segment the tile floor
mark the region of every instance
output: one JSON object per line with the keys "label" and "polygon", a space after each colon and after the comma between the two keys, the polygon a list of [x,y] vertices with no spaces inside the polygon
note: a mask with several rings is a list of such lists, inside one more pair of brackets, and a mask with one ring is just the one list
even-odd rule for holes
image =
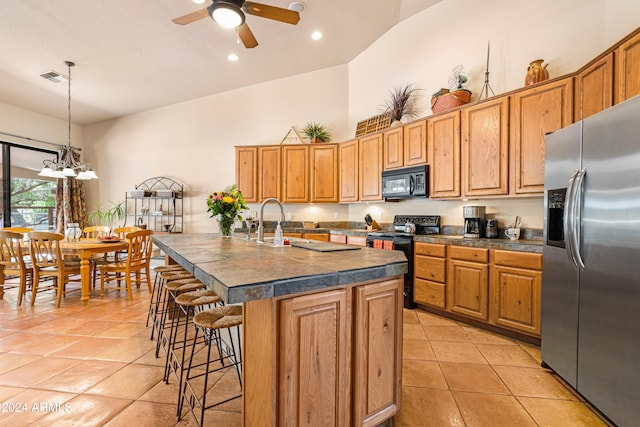
{"label": "tile floor", "polygon": [[[149,340],[149,330],[145,325],[148,303],[148,290],[134,290],[134,302],[127,301],[125,293],[111,292],[102,299],[95,293],[88,306],[81,306],[78,294],[66,296],[59,309],[55,309],[53,293],[39,295],[35,307],[16,307],[16,292],[8,289],[0,305],[0,426],[186,426],[195,425],[189,413],[178,423],[175,416],[177,393],[176,381],[172,378],[168,385],[162,381],[164,359],[154,358],[155,343]],[[431,314],[416,310],[405,310],[403,381],[403,409],[393,422],[394,426],[599,426],[606,425],[582,400],[540,365],[540,349]],[[236,400],[206,413],[205,425],[227,427],[240,426],[240,400]],[[229,370],[220,374],[215,385],[221,394],[237,387],[236,371]]]}

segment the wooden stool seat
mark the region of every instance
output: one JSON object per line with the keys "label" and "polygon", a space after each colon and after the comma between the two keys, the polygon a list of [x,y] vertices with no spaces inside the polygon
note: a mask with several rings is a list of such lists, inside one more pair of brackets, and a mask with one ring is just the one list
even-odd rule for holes
{"label": "wooden stool seat", "polygon": [[216,307],[201,312],[195,315],[193,320],[194,324],[202,328],[215,329],[228,328],[240,325],[242,324],[242,306],[238,305],[226,305],[228,306]]}
{"label": "wooden stool seat", "polygon": [[212,290],[204,289],[183,293],[176,298],[175,302],[179,305],[189,307],[196,307],[204,305],[213,304],[221,301],[220,297]]}

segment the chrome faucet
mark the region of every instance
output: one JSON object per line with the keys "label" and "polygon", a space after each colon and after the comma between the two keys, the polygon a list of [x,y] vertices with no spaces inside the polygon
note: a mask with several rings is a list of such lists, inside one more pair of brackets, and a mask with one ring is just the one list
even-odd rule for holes
{"label": "chrome faucet", "polygon": [[264,232],[263,217],[263,213],[265,205],[271,202],[277,203],[280,208],[281,212],[281,222],[285,222],[285,215],[283,207],[281,203],[278,199],[274,198],[266,198],[262,203],[260,207],[259,218],[259,223],[257,231],[257,242],[264,243]]}

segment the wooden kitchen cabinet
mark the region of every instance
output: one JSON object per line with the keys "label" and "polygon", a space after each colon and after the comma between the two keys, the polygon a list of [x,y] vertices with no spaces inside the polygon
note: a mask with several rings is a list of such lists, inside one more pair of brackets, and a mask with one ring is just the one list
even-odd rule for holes
{"label": "wooden kitchen cabinet", "polygon": [[512,194],[542,194],[544,189],[545,137],[546,133],[558,130],[572,123],[573,117],[573,78],[564,79],[534,87],[511,95],[511,116],[510,125]]}
{"label": "wooden kitchen cabinet", "polygon": [[359,200],[364,201],[377,201],[382,200],[381,183],[381,177],[383,162],[383,133],[378,133],[359,139],[359,160],[358,164],[359,172]]}
{"label": "wooden kitchen cabinet", "polygon": [[350,406],[349,379],[351,375],[351,289],[339,289],[335,290],[291,298],[280,302],[280,335],[279,385],[278,426],[293,426],[306,425],[308,419],[316,420],[319,425],[350,425]]}
{"label": "wooden kitchen cabinet", "polygon": [[586,67],[575,75],[574,116],[574,121],[579,121],[612,106],[613,104],[613,91],[614,53],[611,52],[602,58]]}
{"label": "wooden kitchen cabinet", "polygon": [[640,32],[620,45],[615,51],[616,65],[615,67],[616,71],[615,96],[616,103],[619,103],[636,95],[640,94]]}
{"label": "wooden kitchen cabinet", "polygon": [[335,243],[347,244],[347,236],[342,234],[335,234],[331,233],[329,237],[329,241]]}
{"label": "wooden kitchen cabinet", "polygon": [[492,300],[490,306],[490,323],[534,336],[540,336],[542,258],[542,254],[534,253],[527,253],[499,250],[494,250],[492,255],[490,289]]}
{"label": "wooden kitchen cabinet", "polygon": [[310,182],[311,202],[324,203],[337,203],[339,200],[339,178],[338,167],[339,163],[338,150],[338,145],[334,144],[313,144],[310,148]]}
{"label": "wooden kitchen cabinet", "polygon": [[314,240],[328,242],[330,241],[330,235],[327,233],[303,233],[302,237],[309,240]]}
{"label": "wooden kitchen cabinet", "polygon": [[238,146],[236,149],[236,177],[235,181],[238,189],[242,192],[244,198],[247,203],[254,203],[258,202],[258,178],[257,174],[258,166],[258,148],[254,146]]}
{"label": "wooden kitchen cabinet", "polygon": [[366,237],[362,236],[346,236],[346,243],[350,245],[366,247]]}
{"label": "wooden kitchen cabinet", "polygon": [[310,201],[309,188],[309,147],[306,145],[290,145],[281,147],[282,155],[283,172],[282,179],[282,203],[306,203]]}
{"label": "wooden kitchen cabinet", "polygon": [[404,165],[404,158],[403,127],[398,127],[384,132],[383,151],[383,169],[385,170],[403,167]]}
{"label": "wooden kitchen cabinet", "polygon": [[420,242],[416,242],[414,246],[414,301],[419,304],[445,309],[446,269],[446,245]]}
{"label": "wooden kitchen cabinet", "polygon": [[[353,385],[354,405],[352,409],[354,426],[374,427],[379,425],[392,414],[400,410],[402,369],[402,350],[403,282],[400,278],[357,287],[354,291],[353,358]],[[336,424],[327,422],[318,425],[332,425]]]}
{"label": "wooden kitchen cabinet", "polygon": [[339,157],[340,161],[339,174],[340,202],[355,202],[359,200],[359,142],[357,139],[339,144]]}
{"label": "wooden kitchen cabinet", "polygon": [[461,196],[460,177],[460,164],[461,159],[460,148],[460,111],[456,111],[427,119],[427,134],[430,183],[430,198],[448,198]]}
{"label": "wooden kitchen cabinet", "polygon": [[491,101],[481,103],[462,110],[461,124],[462,146],[462,190],[463,196],[508,195],[509,189],[509,98],[505,96]]}
{"label": "wooden kitchen cabinet", "polygon": [[280,186],[282,170],[281,150],[281,146],[258,146],[258,182],[259,194],[258,201],[262,201],[268,198],[273,197],[280,200],[281,195]]}
{"label": "wooden kitchen cabinet", "polygon": [[489,313],[489,280],[488,249],[450,246],[447,261],[446,305],[448,311],[487,322]]}
{"label": "wooden kitchen cabinet", "polygon": [[404,126],[403,138],[404,152],[404,166],[410,166],[424,164],[428,162],[427,147],[427,120],[421,120],[416,122],[410,123]]}

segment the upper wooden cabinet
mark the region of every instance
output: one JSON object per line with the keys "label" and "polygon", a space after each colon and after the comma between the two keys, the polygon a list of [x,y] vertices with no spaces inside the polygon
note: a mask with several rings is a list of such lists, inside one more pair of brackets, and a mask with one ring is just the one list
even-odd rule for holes
{"label": "upper wooden cabinet", "polygon": [[359,142],[358,139],[339,144],[339,153],[340,165],[339,170],[340,202],[355,202],[359,200]]}
{"label": "upper wooden cabinet", "polygon": [[509,117],[509,98],[505,96],[488,102],[478,104],[462,110],[461,130],[462,140],[462,168],[463,196],[507,195],[509,191],[508,163],[509,153],[509,129],[508,125]]}
{"label": "upper wooden cabinet", "polygon": [[567,78],[538,86],[513,94],[511,98],[511,118],[510,125],[512,194],[541,194],[544,190],[545,133],[558,130],[572,123],[573,117],[573,78]]}
{"label": "upper wooden cabinet", "polygon": [[258,172],[257,176],[258,180],[259,196],[259,201],[273,197],[280,200],[281,194],[280,188],[282,168],[281,167],[281,146],[258,146]]}
{"label": "upper wooden cabinet", "polygon": [[258,152],[257,147],[244,147],[236,147],[236,178],[235,180],[237,188],[242,192],[244,198],[247,203],[253,203],[258,202],[258,179],[257,175],[258,163]]}
{"label": "upper wooden cabinet", "polygon": [[640,32],[619,46],[615,52],[616,62],[616,79],[615,94],[616,104],[634,96],[640,94]]}
{"label": "upper wooden cabinet", "polygon": [[382,157],[383,149],[383,133],[379,133],[359,139],[359,200],[365,201],[382,200],[381,187],[381,177],[383,161]]}
{"label": "upper wooden cabinet", "polygon": [[460,182],[460,110],[437,116],[427,119],[427,133],[430,180],[430,198],[457,197],[461,197]]}
{"label": "upper wooden cabinet", "polygon": [[312,144],[310,148],[310,180],[311,202],[326,203],[336,203],[339,199],[339,194],[338,185],[339,181],[338,168],[339,161],[338,152],[338,146],[334,144]]}
{"label": "upper wooden cabinet", "polygon": [[417,165],[427,163],[428,159],[427,150],[427,130],[426,119],[408,124],[404,128],[404,135],[403,139],[404,143],[404,165],[407,166]]}
{"label": "upper wooden cabinet", "polygon": [[614,54],[612,52],[587,67],[575,76],[575,84],[574,121],[579,121],[612,106],[613,104],[613,84]]}
{"label": "upper wooden cabinet", "polygon": [[384,170],[402,167],[404,166],[403,131],[403,127],[398,127],[384,132],[383,153]]}
{"label": "upper wooden cabinet", "polygon": [[287,203],[305,203],[310,201],[309,176],[309,145],[286,145],[281,147],[283,168],[282,191],[282,202]]}

